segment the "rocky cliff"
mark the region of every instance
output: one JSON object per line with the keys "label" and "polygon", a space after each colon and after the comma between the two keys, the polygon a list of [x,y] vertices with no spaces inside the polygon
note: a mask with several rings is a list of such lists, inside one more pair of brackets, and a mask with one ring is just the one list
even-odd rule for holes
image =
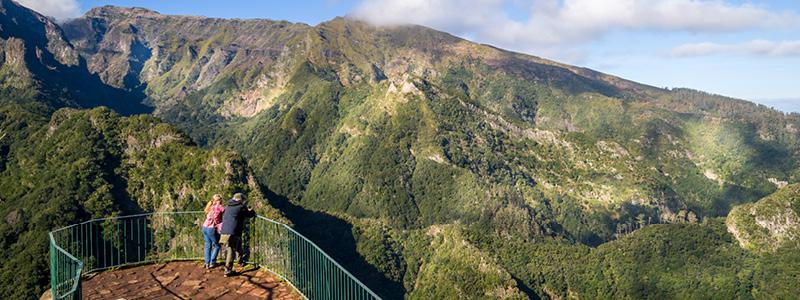
{"label": "rocky cliff", "polygon": [[[800,118],[744,101],[685,89],[659,89],[598,72],[478,44],[421,26],[376,27],[349,18],[338,18],[313,26],[273,20],[237,20],[165,15],[142,8],[99,7],[49,33],[50,21],[17,6],[6,11],[25,14],[43,29],[32,35],[24,28],[9,27],[2,80],[11,88],[32,93],[32,103],[84,107],[107,104],[124,113],[136,112],[123,105],[149,104],[156,117],[188,133],[188,137],[166,125],[132,127],[146,136],[99,131],[83,122],[75,132],[95,133],[96,143],[112,143],[116,152],[87,152],[86,157],[140,157],[118,165],[127,172],[113,190],[139,200],[135,205],[152,209],[185,207],[217,187],[221,177],[201,175],[246,165],[252,167],[252,176],[230,175],[248,186],[258,186],[299,229],[385,298],[580,297],[591,298],[614,297],[779,297],[797,292],[785,270],[800,264],[793,252],[779,249],[764,256],[743,250],[720,221],[734,206],[754,202],[799,179]],[[104,200],[102,179],[74,183]],[[25,123],[10,123],[9,136],[25,133]],[[21,186],[36,187],[27,176],[20,177]],[[17,168],[5,174],[11,178],[27,173]],[[83,161],[84,155],[64,157],[64,161]],[[53,208],[55,212],[74,211],[67,205]],[[127,119],[147,123],[151,116]],[[16,15],[6,15],[3,21],[12,23]],[[55,114],[56,121],[71,110]]]}

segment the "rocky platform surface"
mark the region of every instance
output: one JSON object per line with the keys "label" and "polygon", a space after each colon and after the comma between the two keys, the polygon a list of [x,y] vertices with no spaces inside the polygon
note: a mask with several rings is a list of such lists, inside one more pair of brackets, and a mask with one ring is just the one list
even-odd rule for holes
{"label": "rocky platform surface", "polygon": [[236,269],[240,272],[238,276],[224,278],[222,266],[206,271],[200,262],[169,262],[171,263],[149,265],[99,273],[84,280],[83,285],[83,299],[282,299],[301,299],[300,295],[288,284],[270,273],[251,266]]}

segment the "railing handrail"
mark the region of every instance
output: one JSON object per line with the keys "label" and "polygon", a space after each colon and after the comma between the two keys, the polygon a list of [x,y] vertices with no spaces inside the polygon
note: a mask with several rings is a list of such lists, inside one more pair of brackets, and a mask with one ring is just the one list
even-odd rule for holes
{"label": "railing handrail", "polygon": [[[70,234],[92,234],[92,232],[87,232],[83,226],[89,224],[90,231],[94,223],[103,222],[111,220],[122,220],[140,217],[145,218],[153,216],[168,215],[177,215],[202,214],[202,211],[176,211],[172,212],[156,212],[119,216],[115,216],[93,219],[59,228],[51,231],[48,234],[51,246],[51,252],[56,251],[77,264],[74,277],[68,277],[73,281],[71,288],[65,292],[59,294],[56,288],[55,253],[51,253],[51,286],[54,299],[60,299],[67,296],[80,297],[74,295],[80,295],[80,285],[82,273],[85,266],[84,262],[59,245],[54,234],[80,226],[75,230],[66,233],[67,235],[62,234],[59,238],[71,238]],[[362,291],[368,293],[362,295],[371,297],[375,299],[382,299],[318,246],[313,242],[286,224],[264,217],[256,214],[256,218],[267,222],[284,229],[296,237],[299,237],[303,242],[307,243],[327,261],[330,263],[349,279],[352,285],[353,281]],[[104,263],[105,267],[97,268],[96,259],[102,253],[94,253],[94,255],[82,256],[85,258],[93,257],[89,264],[96,267],[86,272],[92,272],[124,265],[129,264],[127,253],[124,255],[126,263],[120,263],[119,257],[115,266],[113,256],[114,251],[107,253],[111,255],[111,265]],[[279,273],[279,270],[274,270],[268,266],[261,263],[255,263],[260,267],[264,268],[284,280],[296,290],[302,297],[307,298],[303,291],[297,286],[285,275]],[[187,259],[187,257],[174,257],[170,258],[161,258],[165,261],[180,259]],[[77,250],[85,255],[86,249]],[[122,250],[118,248],[117,254],[120,257]],[[68,240],[67,244],[75,243],[75,240]],[[69,278],[58,284],[68,283]],[[290,274],[298,275],[293,271],[286,271]],[[299,280],[310,280],[307,278],[295,278]],[[145,263],[150,261],[146,259],[139,261]],[[97,242],[107,243],[107,240],[96,241]],[[102,255],[106,255],[104,247]],[[291,252],[285,252],[291,257]],[[117,227],[117,234],[119,234],[119,227]],[[328,281],[326,277],[321,280]],[[136,220],[138,226],[140,221]],[[133,220],[129,221],[132,225]]]}
{"label": "railing handrail", "polygon": [[[51,231],[48,233],[51,246],[68,257],[68,258],[73,260],[77,262],[78,266],[76,270],[76,276],[80,277],[82,272],[83,266],[83,262],[75,257],[67,251],[62,248],[56,243]],[[70,294],[75,292],[78,288],[79,281],[74,279],[71,289],[64,294]],[[51,291],[54,293],[56,291]]]}
{"label": "railing handrail", "polygon": [[56,243],[52,235],[52,233],[53,232],[49,233],[50,241],[53,242],[53,246],[58,250],[63,253],[71,259],[79,262],[81,261],[62,248]]}
{"label": "railing handrail", "polygon": [[[292,228],[285,224],[281,224],[285,227],[290,231],[296,234],[302,238],[310,244],[323,255],[327,259],[333,263],[337,267],[341,269],[347,276],[355,278],[347,269],[341,266],[337,261],[330,257],[327,253],[317,246],[314,242],[309,240],[304,236]],[[372,296],[379,299],[381,298],[378,296],[359,280],[356,280],[356,282],[359,286],[363,288]]]}
{"label": "railing handrail", "polygon": [[[177,214],[186,214],[203,213],[203,211],[176,211],[174,212],[158,212],[135,214],[131,215],[115,216],[100,218],[93,219],[78,223],[73,224],[50,231],[50,233],[54,233],[74,227],[85,224],[109,220],[124,219],[128,218],[150,216],[154,215]],[[278,224],[282,224],[270,219],[264,218]]]}

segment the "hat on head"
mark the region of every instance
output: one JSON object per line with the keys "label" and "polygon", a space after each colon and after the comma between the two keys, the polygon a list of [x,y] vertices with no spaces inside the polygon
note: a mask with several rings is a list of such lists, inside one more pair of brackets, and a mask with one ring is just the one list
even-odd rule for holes
{"label": "hat on head", "polygon": [[241,193],[236,193],[233,195],[233,199],[237,201],[243,201],[244,199],[244,195]]}

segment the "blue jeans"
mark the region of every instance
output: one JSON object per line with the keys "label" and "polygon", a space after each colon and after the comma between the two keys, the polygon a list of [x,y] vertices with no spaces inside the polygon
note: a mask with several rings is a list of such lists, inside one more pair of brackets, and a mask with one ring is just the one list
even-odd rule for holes
{"label": "blue jeans", "polygon": [[205,252],[204,250],[205,265],[210,265],[215,262],[220,249],[219,241],[219,237],[217,233],[215,228],[211,227],[202,227],[202,231],[205,238]]}

